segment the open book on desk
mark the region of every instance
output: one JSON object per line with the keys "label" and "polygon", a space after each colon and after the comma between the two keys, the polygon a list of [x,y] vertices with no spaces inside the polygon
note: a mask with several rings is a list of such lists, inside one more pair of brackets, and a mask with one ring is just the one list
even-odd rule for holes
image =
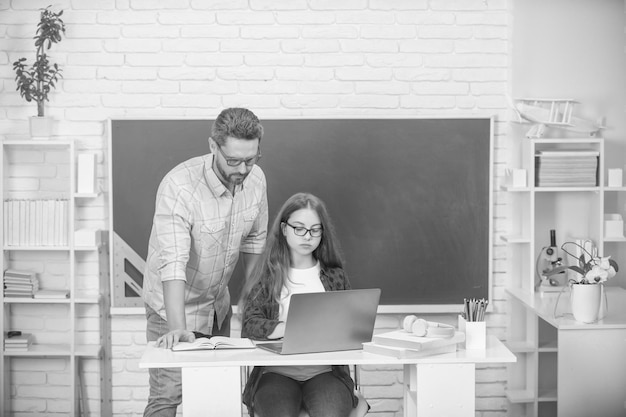
{"label": "open book on desk", "polygon": [[256,347],[252,340],[245,338],[235,338],[223,336],[214,336],[210,338],[206,337],[199,337],[193,342],[180,342],[172,347],[172,351],[206,350],[223,349],[253,349]]}

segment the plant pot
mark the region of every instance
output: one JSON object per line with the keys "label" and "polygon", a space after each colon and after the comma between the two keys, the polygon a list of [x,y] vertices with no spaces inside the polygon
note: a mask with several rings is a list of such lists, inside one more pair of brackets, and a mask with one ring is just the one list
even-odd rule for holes
{"label": "plant pot", "polygon": [[597,284],[573,284],[571,290],[571,309],[575,320],[584,323],[592,323],[597,321],[600,309],[601,297],[601,285]]}
{"label": "plant pot", "polygon": [[603,283],[599,284],[598,285],[600,286],[601,290],[600,289],[601,296],[599,311],[598,316],[598,320],[601,320],[607,315],[608,311],[608,305],[606,291]]}
{"label": "plant pot", "polygon": [[36,139],[49,139],[52,137],[53,129],[53,125],[54,119],[50,116],[30,116],[30,132],[31,138]]}

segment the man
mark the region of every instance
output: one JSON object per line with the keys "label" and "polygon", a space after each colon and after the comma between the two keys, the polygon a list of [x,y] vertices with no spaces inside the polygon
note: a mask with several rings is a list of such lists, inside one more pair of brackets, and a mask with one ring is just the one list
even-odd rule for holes
{"label": "man", "polygon": [[[181,341],[195,341],[194,331],[209,334],[230,336],[231,301],[227,285],[241,253],[247,277],[265,244],[268,216],[266,183],[263,171],[255,164],[261,156],[259,145],[264,131],[258,119],[250,110],[239,108],[230,108],[222,111],[213,124],[209,140],[210,154],[192,158],[178,165],[163,178],[158,189],[144,277],[143,298],[146,306],[147,328],[147,340],[156,342],[157,347],[169,348]],[[150,394],[144,416],[174,416],[182,398],[180,369],[149,369]]]}

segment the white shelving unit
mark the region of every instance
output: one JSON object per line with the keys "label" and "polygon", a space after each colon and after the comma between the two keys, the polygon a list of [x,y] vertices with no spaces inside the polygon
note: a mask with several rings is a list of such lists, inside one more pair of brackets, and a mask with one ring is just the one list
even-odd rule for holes
{"label": "white shelving unit", "polygon": [[[67,140],[2,141],[2,180],[0,184],[3,201],[10,199],[39,200],[67,200],[67,230],[61,231],[68,244],[43,246],[30,240],[8,241],[7,229],[11,226],[5,220],[2,230],[2,271],[9,269],[36,271],[41,289],[60,289],[69,291],[69,297],[61,299],[42,299],[0,296],[0,329],[3,335],[12,329],[33,334],[34,340],[28,351],[10,352],[0,349],[0,414],[8,416],[26,412],[33,412],[51,416],[106,416],[111,414],[111,387],[108,270],[108,239],[103,239],[103,244],[96,247],[75,247],[73,237],[77,222],[76,215],[79,198],[83,206],[99,194],[77,194],[75,183],[76,152],[74,142]],[[6,215],[3,203],[3,220]]]}
{"label": "white shelving unit", "polygon": [[[600,332],[591,335],[584,333],[603,327],[593,325],[577,326],[569,312],[569,290],[566,285],[551,292],[545,292],[538,286],[542,263],[539,256],[544,248],[550,246],[550,230],[555,229],[558,254],[567,265],[574,260],[560,250],[562,243],[578,238],[592,239],[598,249],[598,254],[610,255],[619,260],[626,259],[626,239],[604,237],[604,214],[609,213],[623,213],[620,206],[626,191],[626,187],[610,188],[605,184],[604,143],[603,138],[535,138],[523,140],[521,154],[521,168],[527,170],[529,183],[526,187],[503,187],[508,193],[511,210],[511,230],[500,238],[507,243],[510,262],[508,291],[511,320],[507,345],[517,356],[517,363],[509,365],[507,397],[509,401],[509,415],[531,417],[569,416],[573,409],[565,404],[576,403],[575,397],[594,398],[582,380],[580,389],[572,389],[570,381],[564,381],[566,368],[579,366],[563,362],[572,350],[572,341],[587,337],[600,337]],[[548,150],[593,150],[598,152],[597,185],[588,187],[541,187],[536,185],[535,156],[537,152]],[[617,317],[610,331],[626,332],[626,315]],[[613,315],[619,313],[611,309]],[[625,379],[617,375],[618,380]]]}

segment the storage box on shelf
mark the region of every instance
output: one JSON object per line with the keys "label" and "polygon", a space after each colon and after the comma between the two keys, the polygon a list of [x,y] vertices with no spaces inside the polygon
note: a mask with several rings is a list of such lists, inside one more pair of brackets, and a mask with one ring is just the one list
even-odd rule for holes
{"label": "storage box on shelf", "polygon": [[[585,398],[605,398],[611,405],[596,405],[596,410],[612,411],[620,395],[607,399],[606,395],[580,381],[580,389],[565,380],[565,368],[578,369],[587,360],[569,358],[579,363],[564,363],[564,352],[572,352],[572,341],[580,337],[578,326],[569,315],[569,292],[564,278],[561,286],[554,288],[540,279],[542,269],[550,267],[552,259],[546,259],[545,249],[550,246],[550,230],[555,230],[557,254],[565,262],[572,261],[559,248],[564,242],[579,238],[592,239],[600,254],[612,255],[616,259],[626,259],[626,240],[613,230],[607,236],[605,218],[607,213],[622,213],[626,188],[619,186],[609,187],[606,178],[604,139],[592,138],[549,138],[523,139],[520,168],[528,171],[528,187],[503,186],[508,193],[511,212],[511,233],[501,237],[507,243],[510,281],[507,290],[510,301],[510,325],[507,345],[517,356],[517,363],[509,365],[507,397],[509,401],[509,416],[570,416],[573,411],[571,405]],[[626,313],[621,324],[620,311],[614,311],[612,331],[626,332]],[[618,380],[626,394],[626,376]],[[600,361],[624,360],[608,357]],[[589,325],[587,331],[593,331],[593,325]]]}
{"label": "storage box on shelf", "polygon": [[[75,178],[76,155],[74,142],[65,140],[47,141],[2,141],[2,178],[0,191],[3,197],[2,260],[0,265],[3,271],[8,269],[32,271],[36,275],[37,287],[33,294],[19,297],[6,297],[0,292],[0,330],[5,337],[9,331],[19,331],[32,334],[30,345],[25,349],[0,349],[0,415],[13,415],[26,411],[20,397],[20,382],[27,373],[40,372],[42,384],[29,383],[30,401],[36,400],[45,413],[75,416],[87,410],[95,415],[109,415],[111,411],[110,392],[110,335],[108,319],[109,300],[108,291],[108,254],[107,239],[102,239],[99,245],[75,246],[74,231],[80,222],[76,217],[76,202],[79,197],[84,205],[86,199],[97,197],[97,193],[86,195],[76,193]],[[97,397],[82,385],[94,368],[98,370],[99,391]],[[67,391],[60,399],[49,399],[45,392],[51,389]],[[41,364],[32,369],[33,361],[49,361]],[[43,394],[40,399],[36,393],[39,388]],[[90,361],[98,366],[89,365]]]}

